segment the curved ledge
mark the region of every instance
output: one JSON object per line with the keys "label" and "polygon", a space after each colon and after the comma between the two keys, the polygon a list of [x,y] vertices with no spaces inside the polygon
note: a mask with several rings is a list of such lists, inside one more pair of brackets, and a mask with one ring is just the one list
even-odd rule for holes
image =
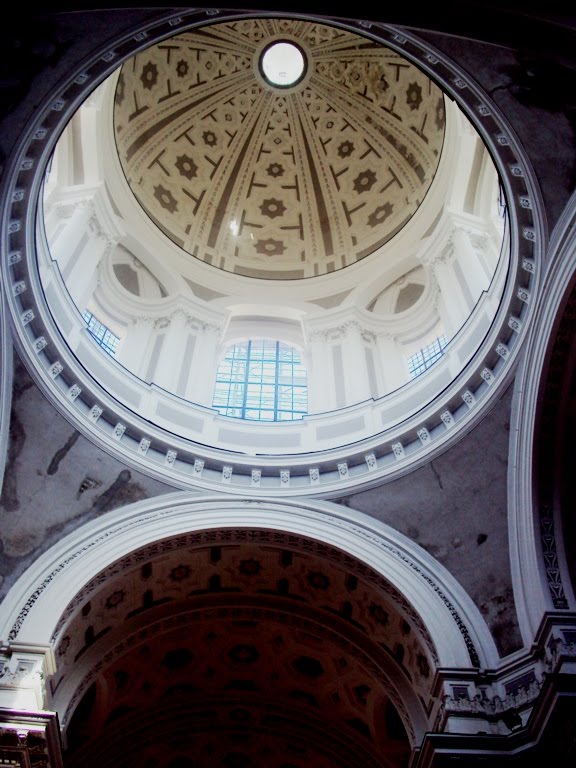
{"label": "curved ledge", "polygon": [[2,490],[7,454],[11,412],[13,377],[13,349],[10,328],[10,322],[4,292],[0,290],[0,331],[1,337],[0,341],[1,347],[0,372],[0,494]]}
{"label": "curved ledge", "polygon": [[394,584],[427,628],[441,667],[494,667],[498,656],[493,639],[477,607],[450,573],[424,550],[403,535],[366,515],[328,502],[278,502],[272,499],[255,499],[202,496],[174,493],[160,499],[134,503],[106,516],[106,520],[95,520],[76,530],[38,558],[14,586],[0,609],[0,636],[6,641],[22,643],[33,638],[36,643],[51,644],[60,620],[69,605],[87,583],[106,567],[138,548],[155,541],[187,532],[240,528],[273,530],[303,535],[347,552]]}
{"label": "curved ledge", "polygon": [[[525,362],[519,372],[514,400],[514,423],[518,426],[511,430],[510,464],[514,469],[509,482],[509,533],[512,574],[520,628],[525,642],[531,642],[539,627],[543,612],[574,608],[576,602],[566,568],[566,558],[559,555],[563,546],[561,525],[555,496],[546,488],[547,478],[539,472],[540,486],[536,487],[533,480],[537,457],[535,441],[537,422],[545,405],[547,380],[554,379],[553,387],[560,384],[562,372],[546,373],[554,345],[549,342],[555,338],[564,311],[574,289],[574,271],[576,267],[576,234],[574,206],[575,193],[564,210],[569,212],[560,219],[551,237],[547,268],[543,281],[542,295],[547,298],[537,303],[530,333],[527,339]],[[561,345],[556,365],[563,366],[565,350]],[[546,430],[541,430],[540,441],[544,440]],[[570,343],[570,339],[564,339],[564,346]]]}
{"label": "curved ledge", "polygon": [[[99,386],[97,379],[68,350],[46,304],[40,283],[33,247],[37,204],[45,168],[62,128],[89,92],[128,56],[182,28],[205,21],[206,11],[187,11],[176,18],[173,14],[118,39],[86,61],[40,106],[6,172],[8,197],[3,228],[3,274],[15,331],[15,342],[41,389],[85,436],[138,469],[179,487],[221,491],[248,496],[292,495],[333,498],[353,487],[366,487],[400,476],[433,458],[473,427],[509,383],[537,293],[542,247],[545,235],[538,189],[527,158],[504,118],[469,76],[413,35],[387,26],[354,22],[344,26],[375,38],[417,63],[460,105],[484,140],[499,171],[507,199],[511,228],[511,260],[502,299],[494,320],[482,327],[482,343],[452,382],[449,374],[450,358],[437,365],[434,375],[410,384],[414,404],[407,414],[404,393],[402,409],[394,408],[399,394],[307,420],[306,428],[312,435],[303,441],[290,439],[279,454],[271,450],[270,432],[261,426],[255,427],[251,438],[256,449],[251,454],[211,448],[202,427],[208,423],[213,434],[224,425],[208,408],[202,412],[202,424],[190,415],[190,406],[173,398],[155,427],[150,424],[148,408],[157,409],[157,393],[152,386],[131,410]],[[226,429],[246,431],[246,425],[232,427],[226,419]],[[436,391],[423,400],[432,381]],[[190,427],[182,433],[182,421],[187,418]],[[282,426],[283,433],[290,436],[293,427]]]}

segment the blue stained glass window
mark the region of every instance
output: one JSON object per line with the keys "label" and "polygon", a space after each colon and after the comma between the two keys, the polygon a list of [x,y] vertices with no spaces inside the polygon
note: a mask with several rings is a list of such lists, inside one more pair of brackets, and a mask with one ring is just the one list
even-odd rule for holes
{"label": "blue stained glass window", "polygon": [[446,336],[440,336],[435,341],[419,350],[408,359],[408,363],[410,378],[415,378],[420,375],[434,364],[444,354],[444,350],[448,343]]}
{"label": "blue stained glass window", "polygon": [[93,339],[109,354],[115,356],[117,345],[120,339],[108,327],[103,324],[91,313],[86,309],[82,315],[86,323],[87,329]]}
{"label": "blue stained glass window", "polygon": [[281,342],[263,339],[243,342],[229,347],[218,369],[212,406],[223,415],[242,419],[264,421],[286,421],[302,418],[307,412],[307,387],[306,370],[296,349]]}

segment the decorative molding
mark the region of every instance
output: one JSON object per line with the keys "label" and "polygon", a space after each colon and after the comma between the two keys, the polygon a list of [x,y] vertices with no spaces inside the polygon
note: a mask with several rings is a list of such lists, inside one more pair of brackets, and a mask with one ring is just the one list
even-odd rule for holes
{"label": "decorative molding", "polygon": [[[168,471],[177,487],[217,489],[227,482],[241,495],[255,492],[250,483],[252,458],[242,455],[234,456],[234,474],[227,474],[229,456],[216,445],[210,446],[188,437],[180,437],[174,447],[182,461],[175,468],[165,466],[162,446],[173,439],[173,432],[143,419],[137,412],[108,396],[95,379],[91,379],[55,332],[44,297],[37,290],[34,274],[36,260],[27,241],[35,210],[30,192],[34,177],[31,171],[44,172],[55,137],[71,116],[84,88],[91,93],[93,83],[113,72],[123,58],[142,50],[142,41],[163,40],[167,32],[167,21],[159,20],[144,30],[135,30],[131,38],[122,39],[122,55],[116,39],[110,41],[110,50],[70,71],[69,80],[56,83],[47,100],[40,105],[5,171],[7,187],[22,192],[22,199],[7,205],[2,225],[9,238],[7,254],[20,253],[19,262],[2,261],[3,276],[10,291],[8,309],[17,320],[14,343],[46,396],[71,419],[75,426],[105,449],[119,451],[123,461],[160,480]],[[332,461],[326,462],[320,452],[290,453],[290,467],[284,455],[263,455],[261,484],[255,491],[266,495],[281,494],[280,469],[289,468],[292,494],[302,495],[322,493],[327,498],[341,494],[344,483],[356,489],[397,477],[426,461],[456,441],[461,429],[466,429],[481,417],[485,406],[510,380],[531,311],[538,299],[532,277],[538,277],[544,235],[541,213],[541,195],[528,159],[499,109],[473,79],[417,37],[401,31],[412,58],[425,68],[432,68],[437,83],[462,106],[479,116],[474,126],[487,145],[508,191],[512,227],[516,230],[517,251],[512,252],[505,294],[509,303],[500,307],[485,340],[493,351],[498,337],[507,338],[503,331],[510,321],[518,337],[509,346],[510,354],[499,362],[497,381],[488,389],[477,382],[485,365],[486,349],[481,348],[455,381],[421,411],[419,417],[402,421],[403,433],[396,424],[369,437],[362,433],[360,451],[357,445],[330,446]],[[23,318],[38,319],[50,349],[64,366],[71,385],[67,392],[62,386],[62,377],[51,378],[42,359],[35,361],[36,354]],[[455,410],[453,423],[439,434],[439,439],[423,443],[417,433],[424,419],[431,434],[439,423],[448,426],[440,416],[463,389],[474,393],[478,404],[469,414]],[[405,461],[368,463],[364,457],[369,453],[384,455],[392,434],[405,448]],[[99,430],[94,430],[94,419],[86,418],[86,402],[103,404]],[[386,45],[397,46],[392,30],[379,25],[374,34]],[[116,423],[125,423],[132,439],[116,441],[113,434]],[[530,299],[516,318],[517,289],[529,291]],[[146,455],[137,449],[142,438],[152,439]],[[193,26],[200,17],[193,10],[182,19]],[[342,462],[349,466],[348,477],[343,481],[337,469]],[[490,122],[477,110],[478,104],[490,110]],[[27,222],[16,231],[7,232],[14,221]],[[196,460],[206,462],[202,474],[194,470]],[[220,326],[208,324],[207,331],[219,333]],[[531,208],[522,207],[520,199],[530,199]],[[51,109],[56,101],[63,106],[57,113]],[[360,332],[366,332],[371,340],[372,329],[359,327]],[[375,402],[368,405],[372,413],[379,403]],[[296,477],[307,478],[308,482],[296,482]],[[336,334],[350,329],[338,326]],[[91,222],[98,234],[98,221]]]}
{"label": "decorative molding", "polygon": [[101,406],[97,405],[93,405],[89,413],[89,419],[94,422],[98,421],[103,412],[103,410]]}
{"label": "decorative molding", "polygon": [[377,467],[377,461],[376,457],[374,453],[370,453],[365,455],[365,459],[367,467],[368,467],[369,471],[374,471]]}
{"label": "decorative molding", "polygon": [[507,695],[502,698],[496,694],[491,698],[477,694],[471,699],[465,696],[457,698],[446,696],[444,706],[446,712],[462,712],[489,715],[500,714],[513,709],[516,710],[527,704],[535,702],[541,690],[542,682],[534,680],[530,685],[520,687],[517,693]]}
{"label": "decorative molding", "polygon": [[417,432],[418,436],[420,440],[423,445],[427,445],[432,440],[430,433],[426,427],[421,427]]}
{"label": "decorative molding", "polygon": [[522,301],[527,303],[530,299],[530,292],[527,290],[521,287],[519,287],[517,293],[518,298]]}
{"label": "decorative molding", "polygon": [[405,458],[405,453],[403,444],[399,441],[393,443],[391,447],[393,453],[396,460],[400,460]]}
{"label": "decorative molding", "polygon": [[451,428],[455,425],[455,421],[453,416],[451,412],[445,409],[440,415],[441,419],[443,423],[447,428]]}
{"label": "decorative molding", "polygon": [[534,260],[530,258],[524,257],[522,260],[522,268],[531,274],[535,274],[536,266]]}
{"label": "decorative molding", "polygon": [[44,336],[42,336],[38,338],[33,342],[32,346],[34,350],[37,354],[41,351],[46,347],[48,342]]}
{"label": "decorative molding", "polygon": [[67,396],[69,400],[74,401],[78,398],[82,391],[78,384],[74,384],[70,386],[67,392]]}
{"label": "decorative molding", "polygon": [[492,370],[486,367],[482,370],[480,374],[482,378],[488,385],[492,386],[495,381],[495,376]]}
{"label": "decorative molding", "polygon": [[64,368],[63,364],[59,361],[56,361],[50,366],[49,371],[49,375],[53,378],[55,378],[61,374]]}
{"label": "decorative molding", "polygon": [[554,521],[550,505],[546,504],[541,507],[540,520],[541,539],[546,577],[550,594],[554,607],[559,610],[567,610],[569,606],[562,582],[562,574],[560,569],[556,544]]}
{"label": "decorative molding", "polygon": [[19,701],[18,709],[42,709],[46,700],[45,680],[47,676],[55,672],[55,663],[51,647],[27,645],[14,643],[8,646],[0,646],[0,708],[13,706]]}
{"label": "decorative molding", "polygon": [[[306,552],[318,552],[324,558],[340,560],[344,554],[331,546],[345,536],[352,559],[347,559],[347,567],[390,597],[424,639],[433,659],[438,659],[438,651],[430,640],[429,632],[434,631],[439,644],[452,643],[450,653],[453,661],[464,649],[457,651],[458,644],[463,642],[473,666],[479,665],[479,653],[468,624],[472,619],[476,639],[481,639],[484,661],[497,657],[493,641],[477,609],[453,579],[445,573],[441,584],[424,563],[431,557],[404,537],[371,519],[363,523],[364,515],[324,502],[303,506],[294,503],[277,503],[268,499],[265,505],[258,501],[188,498],[175,495],[165,501],[151,500],[132,505],[119,515],[117,524],[102,529],[99,520],[83,528],[82,543],[74,544],[76,536],[71,534],[69,544],[66,540],[59,559],[48,553],[50,567],[42,566],[43,556],[38,562],[40,580],[37,585],[23,588],[29,595],[16,615],[10,612],[10,626],[0,627],[12,643],[16,640],[27,618],[32,612],[37,623],[40,611],[48,609],[43,593],[56,580],[64,579],[69,585],[71,576],[79,566],[85,571],[86,563],[97,563],[92,589],[108,578],[108,574],[138,563],[149,547],[153,556],[176,547],[203,546],[231,541],[271,542],[278,546],[285,539]],[[415,588],[430,596],[424,601],[417,599],[425,611],[422,616],[415,612],[410,601]],[[114,543],[115,562],[103,570],[103,556],[108,545]],[[386,577],[388,571],[396,573],[399,565],[406,569],[401,593],[395,585],[399,576]],[[357,557],[366,557],[370,551],[370,562],[380,563],[379,574]],[[86,600],[90,589],[88,585],[78,590],[78,601]],[[300,525],[314,533],[315,541],[300,532]],[[120,542],[128,554],[118,560]],[[447,611],[452,621],[442,620],[441,610]],[[150,535],[154,544],[137,544]],[[189,532],[192,521],[201,526],[199,530]],[[162,532],[163,539],[158,543],[156,529]],[[49,597],[51,616],[56,608]],[[90,539],[90,528],[94,528],[95,535]],[[172,540],[165,537],[172,530]],[[65,611],[60,622],[67,620]],[[229,522],[223,524],[223,514]],[[30,583],[30,574],[24,580]]]}
{"label": "decorative molding", "polygon": [[527,240],[531,242],[535,242],[537,237],[535,229],[532,227],[522,227],[522,236]]}

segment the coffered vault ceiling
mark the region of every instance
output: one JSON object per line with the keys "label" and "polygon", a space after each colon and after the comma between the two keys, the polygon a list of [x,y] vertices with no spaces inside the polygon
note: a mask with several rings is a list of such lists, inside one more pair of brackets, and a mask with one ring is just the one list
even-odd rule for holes
{"label": "coffered vault ceiling", "polygon": [[[334,272],[363,259],[389,240],[413,216],[433,180],[442,149],[445,122],[443,93],[421,70],[381,43],[340,28],[298,19],[257,18],[196,28],[151,47],[125,62],[116,86],[114,118],[116,141],[123,170],[141,206],[173,242],[194,257],[228,272],[260,278],[293,280]],[[306,63],[304,78],[291,87],[273,86],[261,75],[261,53],[275,41],[296,42]]]}
{"label": "coffered vault ceiling", "polygon": [[[109,763],[111,744],[117,751],[114,759],[124,765],[126,749],[145,764],[158,756],[158,730],[169,732],[171,757],[192,751],[208,765],[252,766],[252,762],[234,762],[233,754],[257,756],[267,765],[356,766],[359,754],[363,765],[388,766],[406,760],[414,736],[404,695],[411,684],[415,689],[409,708],[429,705],[437,653],[421,621],[394,586],[351,556],[307,539],[263,530],[233,531],[222,534],[193,535],[167,540],[139,550],[98,575],[72,602],[57,631],[58,676],[50,682],[57,702],[75,688],[74,707],[82,700],[69,724],[70,710],[64,714],[73,766]],[[138,741],[137,754],[125,736],[127,729]],[[183,725],[181,737],[174,739],[174,718]]]}

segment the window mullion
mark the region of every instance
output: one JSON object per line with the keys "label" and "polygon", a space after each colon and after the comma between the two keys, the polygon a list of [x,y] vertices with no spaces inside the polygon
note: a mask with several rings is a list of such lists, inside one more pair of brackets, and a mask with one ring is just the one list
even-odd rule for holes
{"label": "window mullion", "polygon": [[244,381],[244,385],[243,398],[242,408],[241,412],[242,414],[241,418],[246,418],[246,409],[248,392],[248,388],[250,376],[251,347],[252,342],[248,341],[247,347],[246,366]]}
{"label": "window mullion", "polygon": [[248,340],[239,344],[233,345],[225,357],[225,365],[221,363],[218,370],[213,405],[222,414],[241,419],[277,422],[302,417],[306,412],[305,398],[306,388],[305,378],[302,374],[300,361],[298,358],[298,385],[295,385],[295,351],[276,340],[266,340],[262,342]]}
{"label": "window mullion", "polygon": [[276,342],[275,367],[275,374],[274,397],[274,421],[278,421],[278,399],[279,377],[280,353],[279,342]]}

